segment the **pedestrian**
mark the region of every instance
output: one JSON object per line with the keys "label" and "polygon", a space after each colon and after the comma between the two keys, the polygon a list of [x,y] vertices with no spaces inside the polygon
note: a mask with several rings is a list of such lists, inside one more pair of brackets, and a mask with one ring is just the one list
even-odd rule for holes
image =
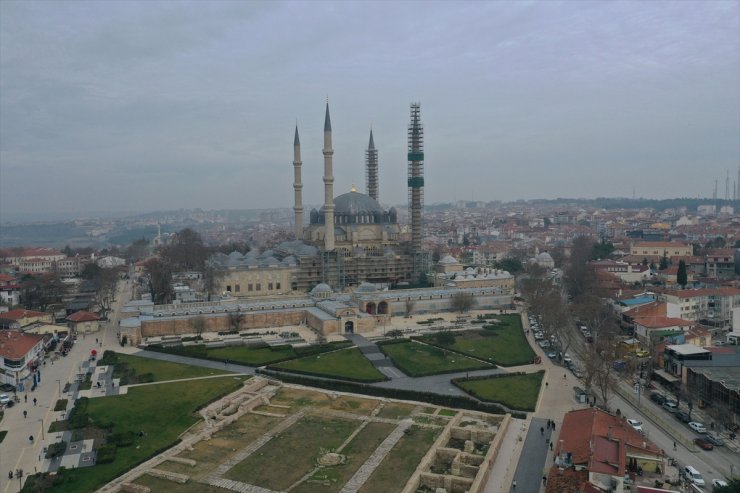
{"label": "pedestrian", "polygon": [[29,442],[32,443],[33,443],[34,439],[33,435],[30,435],[29,438]]}
{"label": "pedestrian", "polygon": [[546,385],[546,389],[549,385],[549,384],[547,381],[545,385]]}
{"label": "pedestrian", "polygon": [[38,405],[37,404],[37,397],[36,399],[34,396],[33,401],[34,406]]}
{"label": "pedestrian", "polygon": [[544,427],[542,427],[540,428],[541,434],[542,435],[544,435]]}
{"label": "pedestrian", "polygon": [[551,441],[549,445],[550,447],[551,452],[553,449],[553,442]]}
{"label": "pedestrian", "polygon": [[24,410],[23,412],[24,418],[27,418],[27,410]]}
{"label": "pedestrian", "polygon": [[675,441],[673,443],[673,450],[676,451],[677,449],[677,445]]}
{"label": "pedestrian", "polygon": [[512,489],[514,489],[515,490],[517,485],[516,480],[513,480],[512,485]]}
{"label": "pedestrian", "polygon": [[555,423],[553,420],[552,425],[552,430],[555,431]]}
{"label": "pedestrian", "polygon": [[566,379],[567,378],[567,374],[564,373],[563,379]]}
{"label": "pedestrian", "polygon": [[27,403],[28,399],[28,398],[27,394],[24,394],[24,402]]}
{"label": "pedestrian", "polygon": [[98,338],[95,339],[96,345],[98,342]]}
{"label": "pedestrian", "polygon": [[11,479],[13,479],[13,472],[11,469],[8,474],[8,478]]}
{"label": "pedestrian", "polygon": [[547,476],[545,475],[542,476],[542,481],[543,485],[546,485],[547,480]]}

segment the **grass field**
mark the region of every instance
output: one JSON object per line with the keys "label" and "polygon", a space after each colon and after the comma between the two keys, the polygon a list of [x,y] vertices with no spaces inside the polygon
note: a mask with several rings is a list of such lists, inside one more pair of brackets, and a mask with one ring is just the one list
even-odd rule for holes
{"label": "grass field", "polygon": [[164,361],[118,353],[106,351],[104,358],[100,360],[99,364],[111,364],[115,365],[114,372],[114,376],[118,378],[125,373],[129,373],[133,370],[135,380],[137,376],[151,374],[151,378],[147,378],[147,382],[154,382],[183,379],[215,375],[221,375],[230,373],[231,372]]}
{"label": "grass field", "polygon": [[297,357],[296,353],[291,346],[252,348],[245,346],[232,346],[220,348],[210,348],[205,351],[209,358],[214,358],[224,360],[228,360],[233,363],[244,364],[250,366],[260,366],[269,364],[274,362]]}
{"label": "grass field", "polygon": [[[515,366],[531,363],[536,355],[528,343],[522,329],[520,315],[508,314],[506,315],[497,315],[496,319],[500,320],[500,324],[494,324],[492,320],[484,328],[459,332],[455,332],[455,342],[447,347],[452,350],[482,359],[503,366]],[[425,342],[436,344],[434,337],[426,337]]]}
{"label": "grass field", "polygon": [[148,475],[144,475],[136,479],[135,484],[150,487],[152,492],[163,493],[232,493],[230,490],[213,486],[206,484],[190,481],[184,484],[180,484],[167,480],[153,477]]}
{"label": "grass field", "polygon": [[278,491],[287,489],[312,469],[322,450],[327,451],[335,449],[345,440],[360,423],[341,419],[328,419],[308,415],[275,437],[254,453],[226,473],[225,478],[240,481]]}
{"label": "grass field", "polygon": [[[347,463],[336,466],[320,468],[308,480],[295,488],[290,492],[301,493],[314,493],[318,491],[325,493],[337,493],[395,427],[395,425],[383,423],[370,423],[364,427],[340,453],[347,457]],[[328,485],[322,485],[319,489],[313,481],[327,481]]]}
{"label": "grass field", "polygon": [[409,430],[394,447],[371,475],[359,491],[359,493],[400,492],[413,473],[422,458],[436,439],[442,429],[426,428],[412,426]]}
{"label": "grass field", "polygon": [[310,356],[277,364],[271,367],[287,371],[305,372],[322,376],[342,379],[343,378],[365,382],[373,382],[385,380],[385,376],[374,367],[368,359],[364,357],[358,348],[350,348],[325,354]]}
{"label": "grass field", "polygon": [[87,410],[94,425],[112,423],[114,433],[132,431],[137,434],[143,430],[144,438],[138,438],[132,446],[117,449],[116,456],[112,463],[100,464],[90,468],[66,470],[64,484],[46,487],[43,491],[76,493],[91,492],[127,470],[130,466],[175,443],[179,435],[199,419],[195,412],[198,408],[220,396],[237,389],[248,376],[228,376],[219,378],[143,386],[132,388],[124,395],[102,398],[90,399]]}
{"label": "grass field", "polygon": [[395,365],[405,373],[410,376],[416,377],[435,374],[464,371],[468,370],[490,368],[494,366],[467,357],[461,354],[453,353],[437,347],[412,341],[382,345],[381,350],[390,357]]}
{"label": "grass field", "polygon": [[499,403],[511,409],[527,411],[534,411],[535,409],[544,373],[540,371],[523,375],[514,375],[480,379],[458,379],[453,382],[468,393],[484,401]]}

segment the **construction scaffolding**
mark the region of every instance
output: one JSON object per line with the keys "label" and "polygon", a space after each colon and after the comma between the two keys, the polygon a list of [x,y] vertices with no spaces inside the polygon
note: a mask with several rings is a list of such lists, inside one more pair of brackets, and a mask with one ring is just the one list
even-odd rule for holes
{"label": "construction scaffolding", "polygon": [[379,200],[378,166],[378,152],[374,144],[373,134],[371,129],[368,148],[366,151],[366,182],[367,194],[376,201]]}
{"label": "construction scaffolding", "polygon": [[423,206],[424,169],[423,127],[420,117],[420,103],[410,103],[410,123],[408,129],[408,182],[409,212],[411,219],[411,250],[414,261],[413,278],[417,280],[422,272],[424,272],[422,264],[422,228]]}

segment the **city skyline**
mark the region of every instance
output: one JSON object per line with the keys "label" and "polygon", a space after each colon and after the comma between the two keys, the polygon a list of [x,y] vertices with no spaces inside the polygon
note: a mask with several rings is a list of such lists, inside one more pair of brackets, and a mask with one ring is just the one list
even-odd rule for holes
{"label": "city skyline", "polygon": [[364,155],[371,126],[379,156],[380,202],[390,204],[406,203],[406,131],[409,102],[421,101],[425,125],[426,203],[600,196],[711,197],[717,179],[722,199],[726,172],[734,181],[740,156],[740,3],[728,1],[639,3],[635,2],[434,3],[420,10],[417,3],[361,3],[3,2],[0,20],[0,222],[27,214],[163,210],[183,208],[230,209],[290,207],[292,203],[292,142],[296,120],[301,134],[305,204],[321,204],[323,104],[329,96],[334,134],[335,194],[364,188]]}

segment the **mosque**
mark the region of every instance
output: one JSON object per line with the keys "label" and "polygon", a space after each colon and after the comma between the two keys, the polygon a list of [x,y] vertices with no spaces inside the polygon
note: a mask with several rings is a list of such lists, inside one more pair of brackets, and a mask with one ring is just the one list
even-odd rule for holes
{"label": "mosque", "polygon": [[[304,223],[301,147],[297,126],[294,138],[294,185],[295,238],[264,252],[217,254],[209,258],[209,264],[217,273],[216,279],[222,296],[214,301],[157,305],[145,300],[130,303],[124,311],[130,316],[121,323],[121,333],[135,344],[146,338],[192,333],[192,317],[204,317],[207,331],[234,331],[233,320],[238,319],[239,330],[301,325],[309,327],[323,335],[373,331],[394,316],[438,312],[452,309],[454,296],[461,293],[474,297],[477,309],[511,308],[515,288],[514,277],[506,271],[466,269],[452,257],[444,257],[433,274],[426,254],[421,249],[423,206],[423,136],[419,103],[412,103],[408,137],[408,179],[411,240],[401,242],[401,230],[395,208],[385,209],[378,202],[378,156],[371,130],[366,157],[367,194],[353,191],[334,197],[332,132],[328,102],[324,124],[324,206],[310,211],[308,225]],[[388,290],[390,284],[418,279],[419,273],[428,273],[435,278],[436,288]]]}

